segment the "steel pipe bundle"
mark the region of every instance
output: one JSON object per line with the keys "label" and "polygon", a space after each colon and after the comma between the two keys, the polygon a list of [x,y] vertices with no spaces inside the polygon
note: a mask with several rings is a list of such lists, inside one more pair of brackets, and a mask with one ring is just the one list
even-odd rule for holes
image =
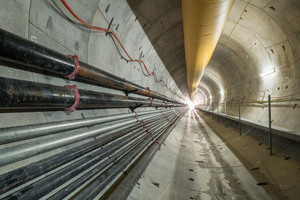
{"label": "steel pipe bundle", "polygon": [[[28,199],[39,198],[44,196],[56,188],[64,184],[71,179],[79,175],[80,177],[67,185],[65,189],[62,189],[53,196],[54,199],[61,199],[76,189],[87,181],[95,179],[101,182],[100,184],[91,183],[79,196],[75,195],[78,199],[82,198],[82,194],[90,197],[94,197],[130,163],[151,141],[151,137],[149,137],[149,132],[145,130],[144,122],[147,124],[147,128],[151,130],[155,140],[173,126],[173,122],[178,119],[187,110],[183,109],[172,109],[173,114],[166,112],[167,118],[161,113],[150,114],[150,116],[139,117],[139,123],[135,120],[127,120],[123,123],[116,121],[113,123],[120,125],[110,128],[106,128],[106,133],[95,140],[73,148],[66,151],[15,170],[0,176],[0,197],[5,197],[9,199]],[[6,196],[4,193],[37,177],[61,166],[66,166],[42,179],[36,181]],[[48,145],[43,139],[37,140],[43,147]],[[54,143],[59,142],[61,138],[56,141],[52,139],[47,142]],[[26,146],[31,146],[31,148],[36,148],[30,141]],[[65,139],[74,137],[74,135],[67,135]],[[126,125],[131,121],[134,125]],[[112,123],[108,123],[108,126],[112,127]],[[40,149],[38,153],[44,152]],[[101,128],[98,130],[104,130],[105,128]],[[87,137],[92,137],[89,133]],[[6,159],[2,157],[0,161]],[[10,149],[8,147],[3,149]],[[14,152],[12,156],[16,155]],[[13,147],[19,148],[14,145]],[[98,134],[102,133],[99,131]]]}
{"label": "steel pipe bundle", "polygon": [[[63,77],[67,76],[73,73],[76,68],[76,63],[73,58],[62,54],[47,48],[6,31],[0,28],[0,59],[20,64],[60,75]],[[180,103],[180,102],[150,90],[150,89],[143,87],[97,68],[80,61],[79,62],[80,67],[74,80],[113,89],[150,97],[175,103]]]}
{"label": "steel pipe bundle", "polygon": [[56,86],[51,85],[19,80],[0,77],[0,110],[15,109],[23,109],[30,110],[39,109],[37,110],[46,109],[65,109],[72,106],[76,101],[76,97],[80,98],[77,109],[88,109],[107,108],[152,107],[159,107],[182,106],[179,104],[160,102],[150,99],[151,98],[145,99],[125,96],[106,93],[103,93],[86,90],[78,89],[79,95],[77,95],[73,88]]}
{"label": "steel pipe bundle", "polygon": [[124,119],[134,117],[135,115],[142,116],[152,114],[162,113],[168,115],[173,110],[165,110],[163,111],[159,110],[154,111],[140,112],[137,114],[133,113],[119,114],[107,116],[98,117],[94,117],[81,119],[70,120],[54,122],[37,124],[33,124],[21,126],[2,128],[0,128],[0,144],[2,144],[14,142],[32,138],[44,136],[55,133],[59,133],[65,131],[77,129],[79,128],[92,126]]}
{"label": "steel pipe bundle", "polygon": [[[1,166],[15,162],[24,159],[55,149],[89,138],[94,137],[109,131],[115,131],[122,130],[124,127],[129,128],[135,126],[137,119],[131,119],[121,120],[110,123],[105,124],[98,128],[91,129],[87,131],[76,130],[68,133],[69,134],[59,134],[54,138],[45,138],[35,141],[25,143],[1,149],[0,150],[0,166]],[[158,113],[139,117],[139,120],[143,120],[152,119],[153,117],[157,117],[157,120],[161,118],[162,114]]]}

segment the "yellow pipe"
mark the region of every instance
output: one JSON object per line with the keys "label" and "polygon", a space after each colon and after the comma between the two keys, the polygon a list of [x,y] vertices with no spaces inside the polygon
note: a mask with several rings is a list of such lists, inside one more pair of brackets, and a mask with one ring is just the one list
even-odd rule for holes
{"label": "yellow pipe", "polygon": [[187,72],[187,79],[190,96],[192,100],[193,100],[205,68],[209,62],[218,41],[222,32],[223,28],[233,4],[234,0],[182,0],[183,27],[184,33],[185,52]]}

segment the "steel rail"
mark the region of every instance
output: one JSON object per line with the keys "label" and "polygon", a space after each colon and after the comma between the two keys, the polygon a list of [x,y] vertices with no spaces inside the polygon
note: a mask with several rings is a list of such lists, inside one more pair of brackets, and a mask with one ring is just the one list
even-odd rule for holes
{"label": "steel rail", "polygon": [[[72,58],[70,56],[64,55],[55,51],[33,42],[11,33],[0,28],[0,59],[27,66],[48,72],[54,73],[63,77],[67,76],[73,73],[76,68],[76,61]],[[78,72],[74,80],[108,88],[114,89],[136,94],[150,97],[175,103],[180,103],[180,102],[153,91],[148,88],[143,87],[107,72],[83,62],[79,61],[79,66]],[[30,70],[29,68],[25,68],[25,70]]]}

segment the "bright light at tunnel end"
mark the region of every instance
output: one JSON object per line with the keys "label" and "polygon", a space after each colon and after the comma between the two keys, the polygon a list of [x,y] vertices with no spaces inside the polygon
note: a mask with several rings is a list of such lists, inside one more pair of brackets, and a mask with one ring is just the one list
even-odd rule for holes
{"label": "bright light at tunnel end", "polygon": [[195,107],[194,103],[190,101],[187,101],[187,102],[189,109],[194,109]]}

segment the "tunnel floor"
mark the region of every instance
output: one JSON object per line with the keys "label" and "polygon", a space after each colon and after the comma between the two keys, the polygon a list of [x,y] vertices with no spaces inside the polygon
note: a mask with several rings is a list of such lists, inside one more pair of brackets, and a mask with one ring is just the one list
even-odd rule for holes
{"label": "tunnel floor", "polygon": [[132,191],[128,198],[129,200],[152,199],[168,199],[172,200],[193,199],[278,199],[275,193],[266,192],[263,185],[259,186],[257,181],[250,173],[248,169],[252,167],[242,163],[202,119],[197,112],[193,110],[189,110],[180,120],[163,145],[161,150],[157,153]]}

